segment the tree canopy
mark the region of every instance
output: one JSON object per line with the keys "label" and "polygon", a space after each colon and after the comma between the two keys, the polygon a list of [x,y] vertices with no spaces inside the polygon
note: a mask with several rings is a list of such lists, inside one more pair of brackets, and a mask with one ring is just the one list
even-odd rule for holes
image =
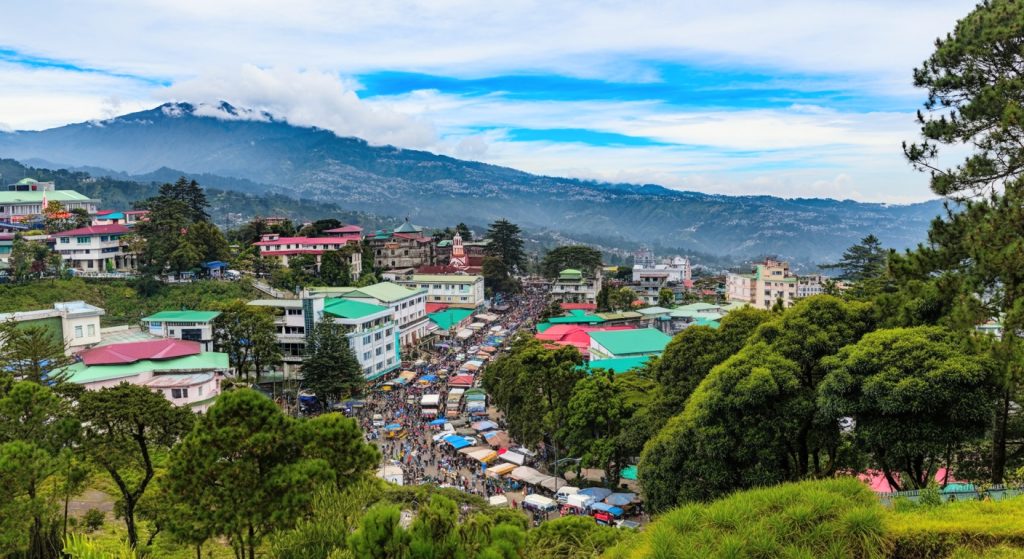
{"label": "tree canopy", "polygon": [[541,270],[543,275],[548,278],[556,278],[563,269],[577,269],[589,277],[593,277],[602,264],[602,255],[600,251],[586,245],[564,245],[549,250],[545,255],[541,263]]}

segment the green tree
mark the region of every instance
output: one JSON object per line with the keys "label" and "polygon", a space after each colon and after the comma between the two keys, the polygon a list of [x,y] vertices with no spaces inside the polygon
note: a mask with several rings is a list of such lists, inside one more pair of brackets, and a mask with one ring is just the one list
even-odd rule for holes
{"label": "green tree", "polygon": [[671,308],[675,306],[675,295],[671,289],[665,288],[661,288],[658,293],[658,306],[666,308]]}
{"label": "green tree", "polygon": [[334,474],[326,460],[307,457],[303,451],[305,440],[297,420],[288,417],[269,399],[248,388],[223,393],[204,415],[199,418],[194,429],[172,450],[166,477],[167,493],[177,506],[187,507],[188,513],[205,533],[223,536],[228,539],[238,559],[255,559],[257,549],[268,534],[291,527],[302,516],[308,512],[315,488],[321,484],[334,481]]}
{"label": "green tree", "polygon": [[548,278],[556,278],[563,269],[577,269],[581,271],[588,277],[593,277],[602,264],[602,255],[600,251],[585,245],[565,245],[549,250],[545,255],[541,264],[542,274]]}
{"label": "green tree", "polygon": [[839,262],[831,264],[820,265],[819,268],[828,270],[837,269],[842,272],[838,279],[858,282],[876,278],[884,274],[888,252],[883,248],[879,239],[872,234],[863,238],[859,243],[852,246],[845,250]]}
{"label": "green tree", "polygon": [[266,368],[279,364],[282,358],[277,340],[273,314],[270,309],[249,305],[242,301],[237,300],[219,306],[220,314],[213,321],[215,347],[220,351],[228,354],[230,364],[234,368],[236,376],[248,379],[253,372],[257,383]]}
{"label": "green tree", "polygon": [[48,384],[55,385],[63,383],[66,377],[65,368],[74,361],[66,355],[66,345],[59,335],[44,326],[19,326],[12,321],[0,323],[0,340],[3,344],[0,348],[0,368],[19,380],[25,380],[40,384]]}
{"label": "green tree", "polygon": [[408,548],[410,537],[400,524],[401,514],[399,507],[391,505],[378,504],[368,510],[364,516],[359,527],[349,538],[349,547],[355,559],[407,559],[409,552]]}
{"label": "green tree", "polygon": [[941,465],[951,466],[951,458],[960,447],[983,436],[992,416],[996,388],[993,361],[976,354],[962,335],[937,327],[919,327],[908,329],[879,330],[866,335],[857,343],[843,348],[837,355],[826,358],[823,365],[830,371],[819,387],[821,411],[827,418],[853,418],[856,439],[871,455],[876,466],[884,472],[890,484],[897,489],[922,488],[928,485]]}
{"label": "green tree", "polygon": [[614,311],[631,310],[633,307],[633,303],[638,299],[635,291],[628,287],[621,287],[620,289],[609,291],[609,306]]}
{"label": "green tree", "polygon": [[336,485],[339,490],[343,490],[355,482],[360,481],[362,475],[374,468],[380,462],[380,456],[375,447],[366,443],[363,433],[355,419],[348,418],[338,413],[326,413],[299,424],[305,441],[304,456],[325,460],[334,473]]}
{"label": "green tree", "polygon": [[57,558],[61,549],[48,538],[46,532],[57,528],[54,523],[46,521],[53,518],[53,504],[45,495],[43,488],[45,481],[56,473],[59,462],[45,450],[28,441],[18,440],[0,444],[0,551],[6,556],[22,556],[34,558]]}
{"label": "green tree", "polygon": [[489,242],[485,249],[485,254],[500,259],[511,272],[525,269],[526,263],[521,230],[518,225],[512,223],[505,219],[500,219],[491,224],[486,235]]}
{"label": "green tree", "polygon": [[129,543],[134,549],[139,541],[136,519],[136,508],[146,491],[155,474],[154,453],[170,449],[191,427],[194,417],[189,409],[175,407],[167,399],[145,387],[123,383],[115,387],[86,392],[81,395],[76,411],[77,417],[83,426],[81,448],[91,461],[106,471],[114,482],[120,494]]}
{"label": "green tree", "polygon": [[13,241],[9,261],[11,275],[15,282],[20,283],[26,282],[32,279],[38,279],[48,275],[55,276],[60,274],[62,270],[62,259],[44,243],[39,241],[27,241],[17,236]]}
{"label": "green tree", "polygon": [[605,483],[610,487],[617,487],[621,469],[628,464],[629,455],[620,440],[627,412],[622,393],[610,372],[596,372],[576,382],[569,401],[563,437],[570,455],[580,457],[580,466],[587,468],[601,468],[605,473]]}
{"label": "green tree", "polygon": [[609,312],[612,310],[611,305],[611,289],[607,284],[603,284],[596,297],[596,308],[597,312]]}
{"label": "green tree", "polygon": [[459,547],[458,530],[459,518],[457,506],[455,502],[441,495],[436,494],[431,496],[429,501],[421,507],[409,530],[409,559],[431,559],[445,557],[456,557]]}
{"label": "green tree", "polygon": [[466,242],[473,241],[473,233],[465,223],[460,222],[455,228],[455,232],[459,233],[465,243]]}
{"label": "green tree", "polygon": [[520,287],[518,282],[513,278],[507,265],[499,257],[487,256],[483,258],[482,267],[482,274],[485,280],[486,287],[497,293],[513,293],[518,292]]}
{"label": "green tree", "polygon": [[[183,233],[191,222],[189,218],[190,210],[185,202],[178,200],[158,200],[149,204],[149,213],[146,220],[140,221],[135,227],[135,232],[142,240],[139,258],[140,265],[145,273],[156,274],[163,273],[171,264],[173,254],[185,238]],[[179,252],[175,264],[184,269],[201,258],[198,248],[189,243],[188,252]]]}
{"label": "green tree", "polygon": [[306,352],[301,369],[303,387],[311,391],[324,401],[339,401],[358,393],[366,381],[359,361],[352,349],[347,334],[347,328],[337,323],[330,317],[325,315],[324,319],[315,325],[312,331],[307,336],[305,348]]}
{"label": "green tree", "polygon": [[348,250],[342,250],[340,251],[327,251],[323,253],[320,268],[320,279],[325,285],[339,287],[348,286],[352,284],[351,267],[349,261],[352,253]]}
{"label": "green tree", "polygon": [[196,180],[189,180],[183,176],[174,183],[165,183],[160,187],[158,198],[148,201],[148,209],[153,210],[155,206],[172,200],[183,203],[188,209],[187,215],[189,222],[209,221],[208,209],[209,204],[204,191]]}
{"label": "green tree", "polygon": [[201,255],[200,262],[207,262],[227,259],[229,255],[229,247],[226,239],[220,229],[208,221],[198,221],[192,223],[188,228],[185,239],[192,245],[196,247]]}

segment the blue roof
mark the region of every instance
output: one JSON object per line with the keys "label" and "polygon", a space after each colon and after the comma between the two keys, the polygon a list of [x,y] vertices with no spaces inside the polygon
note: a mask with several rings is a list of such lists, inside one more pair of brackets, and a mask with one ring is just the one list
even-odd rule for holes
{"label": "blue roof", "polygon": [[614,516],[622,516],[624,513],[623,509],[616,506],[609,505],[605,503],[601,502],[590,504],[590,508],[597,511],[606,512]]}
{"label": "blue roof", "polygon": [[221,268],[227,268],[228,264],[224,262],[220,261],[211,261],[206,263],[201,266],[208,269]]}
{"label": "blue roof", "polygon": [[441,439],[449,444],[456,450],[470,446],[472,446],[470,442],[464,438],[456,435],[450,435]]}

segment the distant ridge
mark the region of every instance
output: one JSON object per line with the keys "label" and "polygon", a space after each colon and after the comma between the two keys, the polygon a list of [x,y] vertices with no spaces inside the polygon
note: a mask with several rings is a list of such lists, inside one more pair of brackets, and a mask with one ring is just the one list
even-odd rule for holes
{"label": "distant ridge", "polygon": [[831,260],[868,233],[875,233],[887,247],[902,249],[924,241],[930,220],[942,211],[939,200],[902,206],[822,199],[785,199],[768,196],[725,196],[673,190],[656,185],[611,184],[535,175],[503,167],[388,146],[377,147],[357,138],[344,138],[322,129],[294,126],[269,114],[221,104],[216,106],[168,103],[155,108],[106,120],[72,124],[44,131],[0,133],[0,157],[51,162],[49,166],[96,167],[160,181],[169,169],[221,178],[219,187],[256,193],[272,192],[312,201],[328,201],[349,209],[384,215],[405,216],[422,223],[488,222],[503,216],[526,227],[621,239],[625,244],[648,243],[741,259],[770,254],[809,264]]}

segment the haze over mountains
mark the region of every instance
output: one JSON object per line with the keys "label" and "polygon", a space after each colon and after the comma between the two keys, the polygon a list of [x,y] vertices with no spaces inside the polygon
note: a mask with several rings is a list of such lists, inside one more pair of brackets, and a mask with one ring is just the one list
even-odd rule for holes
{"label": "haze over mountains", "polygon": [[447,226],[461,221],[483,224],[504,216],[526,228],[544,228],[574,234],[621,240],[624,246],[644,243],[726,256],[739,260],[770,254],[807,264],[829,261],[868,233],[875,233],[887,247],[902,249],[924,241],[929,221],[942,211],[939,200],[902,206],[821,199],[785,199],[767,196],[723,196],[673,190],[654,185],[610,184],[542,176],[478,162],[465,161],[421,151],[371,146],[361,139],[339,137],[327,130],[293,126],[266,113],[256,113],[224,104],[215,107],[172,103],[104,121],[79,123],[41,131],[26,131],[0,134],[0,157],[46,162],[50,165],[107,169],[136,176],[168,168],[190,174],[206,173],[204,184],[255,193],[272,192],[309,200],[329,201],[345,208],[410,219],[426,226]]}

